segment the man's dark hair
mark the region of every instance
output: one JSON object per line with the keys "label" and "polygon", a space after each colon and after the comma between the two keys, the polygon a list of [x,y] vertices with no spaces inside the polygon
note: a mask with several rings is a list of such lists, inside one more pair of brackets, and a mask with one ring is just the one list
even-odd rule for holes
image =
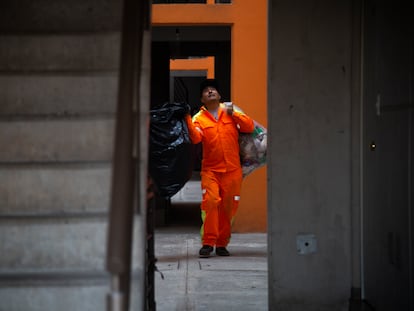
{"label": "man's dark hair", "polygon": [[219,89],[219,85],[217,80],[215,79],[205,79],[200,85],[200,96],[202,96],[202,94],[203,90],[207,87],[213,87],[220,93]]}

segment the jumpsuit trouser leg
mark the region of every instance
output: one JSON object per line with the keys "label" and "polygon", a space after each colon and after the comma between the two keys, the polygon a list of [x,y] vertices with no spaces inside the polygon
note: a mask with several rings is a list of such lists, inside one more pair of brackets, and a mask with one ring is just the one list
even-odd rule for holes
{"label": "jumpsuit trouser leg", "polygon": [[203,197],[201,205],[201,211],[203,224],[200,231],[201,235],[202,244],[207,245],[221,247],[226,247],[230,241],[231,233],[231,225],[238,208],[239,204],[242,181],[242,169],[223,173],[208,171],[201,172],[201,184]]}

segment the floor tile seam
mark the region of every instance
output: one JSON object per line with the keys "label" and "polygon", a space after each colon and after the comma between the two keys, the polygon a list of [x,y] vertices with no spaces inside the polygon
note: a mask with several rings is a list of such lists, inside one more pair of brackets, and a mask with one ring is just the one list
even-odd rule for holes
{"label": "floor tile seam", "polygon": [[251,270],[231,269],[203,269],[199,271],[201,271],[205,273],[203,274],[210,273],[214,273],[224,275],[222,274],[227,274],[231,275],[235,273],[238,273],[238,275],[242,275],[246,277],[249,276],[255,275],[260,276],[264,276],[268,274],[268,271],[264,270]]}
{"label": "floor tile seam", "polygon": [[186,252],[185,269],[185,295],[187,298],[188,292],[188,286],[189,268],[189,241],[187,238],[186,243]]}
{"label": "floor tile seam", "polygon": [[214,278],[217,277],[225,277],[232,278],[234,277],[239,279],[243,278],[248,279],[259,279],[267,282],[268,271],[263,270],[259,271],[233,270],[193,270],[189,272],[187,280],[194,279],[207,279],[210,277]]}
{"label": "floor tile seam", "polygon": [[[236,296],[245,297],[247,301],[247,299],[253,297],[263,296],[267,297],[267,288],[254,288],[256,289],[245,288],[241,289],[244,290],[241,294],[240,289],[241,288],[235,288],[232,290],[221,290],[223,289],[217,290],[209,290],[205,288],[204,287],[202,292],[199,291],[201,290],[196,290],[189,292],[187,296],[191,299],[200,300],[196,298],[202,296],[203,297],[207,295],[212,296],[222,295],[226,295],[232,298]],[[245,292],[250,291],[247,293]]]}

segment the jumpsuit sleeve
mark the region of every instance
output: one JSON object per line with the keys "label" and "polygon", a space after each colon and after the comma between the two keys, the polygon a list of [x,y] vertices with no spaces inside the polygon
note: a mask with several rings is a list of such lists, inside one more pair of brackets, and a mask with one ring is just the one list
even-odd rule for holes
{"label": "jumpsuit sleeve", "polygon": [[254,121],[250,117],[243,113],[238,111],[234,111],[232,116],[239,128],[239,131],[243,133],[252,133],[254,129]]}
{"label": "jumpsuit sleeve", "polygon": [[187,114],[185,117],[185,121],[186,121],[189,132],[189,134],[191,141],[193,144],[197,144],[201,142],[202,138],[202,133],[201,129],[197,128],[192,121],[191,115]]}

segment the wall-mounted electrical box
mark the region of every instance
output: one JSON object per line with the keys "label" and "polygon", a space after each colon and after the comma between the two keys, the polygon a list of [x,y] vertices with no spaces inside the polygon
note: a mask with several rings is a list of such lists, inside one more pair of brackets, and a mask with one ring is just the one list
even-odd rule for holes
{"label": "wall-mounted electrical box", "polygon": [[296,240],[297,247],[297,251],[299,255],[305,255],[309,254],[314,253],[317,251],[317,243],[316,236],[313,234],[298,234]]}

